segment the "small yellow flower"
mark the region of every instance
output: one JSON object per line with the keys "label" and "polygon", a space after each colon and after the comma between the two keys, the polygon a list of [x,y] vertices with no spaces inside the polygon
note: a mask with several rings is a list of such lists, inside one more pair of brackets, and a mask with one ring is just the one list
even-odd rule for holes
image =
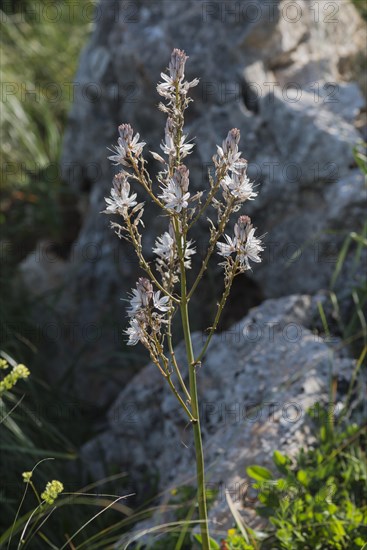
{"label": "small yellow flower", "polygon": [[[11,390],[18,381],[20,379],[27,379],[30,374],[29,369],[22,364],[19,364],[14,367],[10,373],[6,375],[2,381],[0,381],[0,395],[6,391]],[[0,367],[3,368],[5,367]]]}
{"label": "small yellow flower", "polygon": [[53,504],[55,500],[62,491],[63,491],[64,487],[62,483],[60,481],[56,480],[52,480],[51,482],[48,482],[44,491],[41,495],[41,499],[45,501],[48,504]]}
{"label": "small yellow flower", "polygon": [[26,471],[22,473],[23,479],[23,480],[25,483],[29,483],[32,477],[32,471]]}
{"label": "small yellow flower", "polygon": [[236,529],[229,529],[228,532],[228,536],[231,537],[232,537],[236,535]]}
{"label": "small yellow flower", "polygon": [[14,367],[12,372],[17,379],[21,379],[19,378],[25,379],[29,377],[30,373],[29,369],[23,364],[18,364],[18,365]]}
{"label": "small yellow flower", "polygon": [[0,359],[0,369],[4,369],[4,370],[8,368],[9,366],[6,360],[2,359]]}

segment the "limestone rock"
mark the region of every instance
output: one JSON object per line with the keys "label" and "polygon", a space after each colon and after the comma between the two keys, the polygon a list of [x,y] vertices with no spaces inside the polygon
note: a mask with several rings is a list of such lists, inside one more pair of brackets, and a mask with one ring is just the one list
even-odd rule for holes
{"label": "limestone rock", "polygon": [[[327,341],[309,329],[314,326],[318,300],[323,302],[324,296],[293,295],[289,297],[266,301],[229,330],[215,336],[198,373],[198,380],[208,484],[219,491],[217,500],[211,510],[212,528],[222,534],[231,525],[230,515],[224,495],[226,489],[230,490],[238,508],[243,510],[243,502],[248,486],[245,470],[252,463],[272,468],[272,452],[278,448],[293,456],[301,446],[307,446],[311,441],[307,409],[317,402],[326,404],[329,389],[330,371],[342,387],[350,378],[355,362],[337,349],[338,339]],[[82,456],[87,470],[96,479],[104,478],[110,465],[129,473],[129,488],[144,500],[144,485],[148,476],[153,480],[157,474],[160,489],[168,492],[167,487],[195,484],[194,457],[191,431],[174,397],[167,388],[157,368],[150,364],[132,379],[113,404],[108,414],[108,428],[83,447]],[[194,349],[199,350],[205,337],[200,333],[194,333]],[[184,347],[181,343],[175,351],[179,364],[184,364]],[[155,525],[162,517],[148,521]],[[251,506],[247,503],[246,513],[251,512]]]}

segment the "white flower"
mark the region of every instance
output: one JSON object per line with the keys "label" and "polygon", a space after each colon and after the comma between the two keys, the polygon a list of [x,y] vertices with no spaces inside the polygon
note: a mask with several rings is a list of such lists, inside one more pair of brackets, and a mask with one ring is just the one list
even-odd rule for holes
{"label": "white flower", "polygon": [[169,302],[169,297],[167,296],[160,297],[160,291],[158,291],[154,293],[153,298],[153,304],[155,308],[162,312],[166,312],[170,309],[169,305],[167,305]]}
{"label": "white flower", "polygon": [[186,60],[188,59],[184,51],[175,48],[172,53],[169,65],[169,75],[161,73],[162,82],[157,85],[157,90],[160,95],[168,99],[173,103],[175,100],[176,86],[180,95],[186,95],[190,88],[195,86],[200,82],[196,78],[190,82],[184,80],[184,72]]}
{"label": "white flower", "polygon": [[188,201],[191,193],[184,193],[180,186],[172,178],[167,187],[163,189],[163,193],[159,197],[165,202],[167,210],[168,209],[174,210],[179,213],[188,206]]}
{"label": "white flower", "polygon": [[185,158],[187,155],[192,153],[192,150],[195,144],[185,143],[185,141],[187,137],[186,135],[183,135],[181,138],[179,146],[180,154],[181,159]]}
{"label": "white flower", "polygon": [[122,145],[118,144],[117,146],[112,146],[112,149],[109,150],[115,154],[108,157],[108,159],[112,161],[114,165],[118,165],[120,164],[124,166],[128,166],[126,159],[127,154],[126,150]]}
{"label": "white flower", "polygon": [[231,176],[227,175],[225,177],[222,181],[221,184],[224,190],[229,192],[229,194],[236,198],[237,202],[243,203],[247,200],[251,200],[257,196],[257,193],[253,191],[253,185],[250,181],[246,174],[247,166],[247,162],[243,159],[239,159],[235,164]]}
{"label": "white flower", "polygon": [[228,169],[233,169],[235,165],[241,157],[241,153],[238,149],[238,145],[240,138],[240,131],[234,127],[233,129],[229,131],[226,138],[222,143],[222,147],[217,146],[217,158],[214,160],[220,165],[226,165]]}
{"label": "white flower", "polygon": [[170,259],[174,259],[176,255],[176,244],[169,232],[165,232],[159,237],[157,237],[155,244],[155,248],[153,248],[153,252],[162,260],[168,263]]}
{"label": "white flower", "polygon": [[[148,279],[140,277],[136,285],[136,289],[132,289],[129,299],[130,299],[130,306],[128,309],[128,316],[139,321],[139,326],[148,325],[152,319],[152,307],[155,308],[162,312],[165,312],[169,310],[169,296],[161,296],[161,292],[159,291],[154,292],[152,284]],[[164,319],[156,313],[153,313],[154,318],[157,322],[161,322]]]}
{"label": "white flower", "polygon": [[114,214],[118,213],[123,214],[125,213],[127,209],[137,205],[136,198],[138,194],[134,193],[129,197],[130,189],[130,185],[125,174],[121,173],[115,176],[113,182],[113,187],[111,190],[111,194],[110,198],[105,198],[107,206],[105,213]]}
{"label": "white flower", "polygon": [[133,318],[130,321],[130,325],[124,332],[128,335],[129,339],[127,343],[127,345],[131,346],[136,345],[139,341],[143,342],[146,338],[145,332],[144,330],[137,319]]}
{"label": "white flower", "polygon": [[183,82],[181,87],[182,91],[186,92],[187,93],[190,88],[195,87],[199,84],[199,80],[200,79],[196,78],[189,82],[187,81]]}
{"label": "white flower", "polygon": [[235,225],[234,230],[234,237],[232,238],[227,235],[224,236],[226,243],[217,243],[218,251],[221,256],[228,258],[232,253],[236,253],[241,267],[245,269],[251,269],[249,262],[250,260],[254,262],[262,262],[259,253],[263,251],[261,240],[254,235],[256,229],[252,227],[250,218],[246,216],[241,216]]}
{"label": "white flower", "polygon": [[[165,138],[165,142],[163,142],[160,146],[164,153],[169,156],[176,157],[177,151],[172,136],[166,134]],[[185,143],[187,136],[183,135],[180,140],[179,149],[180,156],[183,160],[189,153],[190,155],[195,144]]]}
{"label": "white flower", "polygon": [[256,228],[251,228],[247,236],[246,242],[240,247],[239,254],[239,258],[241,265],[245,264],[247,269],[251,269],[249,262],[249,260],[254,261],[252,262],[261,263],[261,259],[259,255],[264,249],[261,245],[261,240],[254,235]]}
{"label": "white flower", "polygon": [[140,155],[146,143],[144,142],[139,142],[140,136],[139,132],[133,138],[133,130],[130,124],[123,124],[118,127],[120,137],[118,140],[119,145],[126,150],[129,151],[136,156]]}
{"label": "white flower", "polygon": [[185,260],[184,264],[186,268],[190,269],[191,267],[191,256],[195,254],[196,253],[196,249],[197,248],[193,247],[193,240],[192,242],[191,240],[186,242],[186,245],[184,253],[184,260]]}
{"label": "white flower", "polygon": [[224,257],[228,257],[229,256],[234,252],[236,251],[236,246],[234,240],[232,240],[229,236],[225,234],[224,237],[227,242],[225,243],[218,242],[217,244],[218,250],[219,248],[218,254],[219,254]]}
{"label": "white flower", "polygon": [[185,165],[181,165],[176,170],[173,176],[165,187],[162,188],[162,194],[158,196],[164,201],[167,209],[174,210],[179,213],[188,206],[188,201],[190,197],[190,193],[188,192],[189,180],[189,171]]}
{"label": "white flower", "polygon": [[[160,146],[164,153],[169,156],[175,158],[177,155],[177,151],[175,143],[176,137],[176,129],[174,120],[170,117],[168,117],[165,128],[165,138]],[[189,154],[191,153],[195,144],[185,143],[187,136],[183,134],[180,139],[179,146],[179,153],[181,158],[185,158]],[[158,161],[165,162],[162,158],[155,154]]]}
{"label": "white flower", "polygon": [[176,156],[176,150],[174,141],[175,133],[175,127],[174,122],[172,118],[168,117],[166,122],[165,131],[165,139],[160,146],[164,153],[171,156]]}
{"label": "white flower", "polygon": [[[169,232],[166,232],[156,239],[155,246],[153,252],[158,256],[157,265],[159,267],[163,267],[167,269],[176,270],[179,268],[176,241]],[[193,241],[186,241],[186,246],[184,252],[184,264],[187,269],[191,269],[191,256],[195,254],[196,250],[193,246]],[[176,262],[176,266],[172,265]]]}
{"label": "white flower", "polygon": [[157,90],[160,95],[168,99],[172,99],[174,97],[175,85],[175,81],[169,76],[162,72],[160,77],[165,81],[160,83],[157,86]]}
{"label": "white flower", "polygon": [[130,153],[137,157],[141,155],[145,142],[139,142],[140,136],[139,132],[133,138],[133,130],[130,124],[121,124],[118,129],[120,136],[118,139],[118,145],[113,147],[111,150],[115,154],[107,158],[116,164],[115,165],[121,164],[127,167],[129,164],[127,160],[128,154]]}
{"label": "white flower", "polygon": [[148,279],[140,277],[136,285],[137,287],[136,289],[132,289],[132,293],[130,296],[130,307],[128,310],[128,315],[131,317],[135,316],[139,311],[148,307],[151,300],[153,296],[153,288],[151,283]]}

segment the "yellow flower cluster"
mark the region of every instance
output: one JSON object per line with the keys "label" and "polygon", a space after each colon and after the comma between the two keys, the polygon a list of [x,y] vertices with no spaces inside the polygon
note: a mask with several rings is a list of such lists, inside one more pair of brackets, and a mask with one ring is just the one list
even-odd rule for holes
{"label": "yellow flower cluster", "polygon": [[41,495],[41,499],[45,501],[45,502],[49,504],[53,504],[55,500],[58,496],[64,489],[63,485],[60,481],[56,480],[52,480],[51,482],[48,482],[44,491]]}
{"label": "yellow flower cluster", "polygon": [[[26,379],[30,375],[30,371],[23,364],[19,364],[12,368],[10,373],[6,375],[0,383],[0,395],[6,391],[11,390],[18,381],[20,379]],[[8,368],[8,364],[1,359],[0,368],[4,370]]]}

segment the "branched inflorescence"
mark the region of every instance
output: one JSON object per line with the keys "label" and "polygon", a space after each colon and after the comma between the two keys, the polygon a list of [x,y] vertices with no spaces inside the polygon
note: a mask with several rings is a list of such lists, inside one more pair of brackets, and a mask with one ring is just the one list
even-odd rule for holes
{"label": "branched inflorescence", "polygon": [[[108,158],[122,169],[114,178],[110,197],[106,199],[107,208],[104,213],[121,215],[125,221],[123,225],[112,223],[119,237],[129,240],[135,248],[141,266],[147,273],[149,279],[138,279],[137,288],[133,292],[129,313],[130,325],[126,332],[129,338],[128,345],[135,345],[140,341],[149,349],[157,341],[163,346],[162,325],[166,330],[168,319],[181,299],[175,288],[180,279],[180,266],[182,262],[185,269],[191,269],[191,258],[196,252],[193,241],[188,239],[188,231],[210,205],[217,210],[217,225],[210,220],[210,236],[208,250],[194,287],[198,284],[216,247],[218,253],[225,259],[221,264],[225,269],[227,286],[231,284],[235,276],[250,268],[250,261],[260,262],[261,240],[254,235],[255,231],[248,216],[240,216],[234,228],[233,238],[225,233],[225,229],[233,213],[237,212],[245,201],[254,199],[257,195],[247,175],[247,161],[241,157],[239,149],[240,131],[236,128],[231,130],[213,157],[214,177],[209,173],[209,190],[191,194],[189,188],[189,170],[182,160],[192,152],[194,144],[187,142],[187,135],[183,134],[184,112],[192,100],[187,93],[200,82],[196,78],[190,82],[185,80],[185,65],[188,58],[182,50],[174,49],[167,73],[160,73],[163,80],[157,87],[158,93],[165,99],[165,103],[160,103],[159,108],[168,115],[165,130],[165,136],[161,146],[165,158],[156,152],[150,153],[163,166],[157,177],[159,188],[155,191],[145,166],[146,162],[142,155],[145,144],[127,123],[119,126],[118,144],[112,148],[113,155]],[[131,191],[131,182],[135,182],[143,187],[151,199],[160,206],[168,217],[168,230],[156,239],[154,248],[156,275],[142,254],[142,236],[138,227],[143,227],[144,203],[137,203],[137,193]],[[223,236],[224,242],[218,240]]]}
{"label": "branched inflorescence", "polygon": [[[218,323],[235,277],[250,268],[250,262],[261,262],[260,254],[263,250],[260,238],[255,237],[255,231],[248,216],[239,216],[234,226],[234,235],[228,235],[225,230],[231,218],[247,200],[253,200],[257,195],[247,175],[247,161],[243,159],[239,150],[240,133],[238,129],[231,129],[213,157],[213,170],[208,172],[208,188],[194,193],[190,188],[190,173],[184,161],[192,152],[194,144],[189,142],[184,130],[184,113],[192,100],[188,94],[198,84],[199,80],[185,81],[185,65],[188,58],[183,51],[175,49],[172,53],[167,73],[161,73],[162,81],[156,88],[163,100],[158,107],[168,116],[160,153],[150,152],[160,166],[154,185],[146,167],[146,162],[143,156],[144,144],[128,123],[120,126],[118,142],[109,158],[114,164],[120,166],[120,171],[114,178],[110,197],[106,198],[106,214],[119,214],[124,219],[122,224],[112,222],[112,226],[120,238],[126,239],[133,245],[145,277],[141,277],[132,291],[128,311],[129,327],[126,331],[129,346],[141,342],[148,350],[151,358],[166,379],[179,402],[192,422],[199,425],[195,376],[195,369],[203,357]],[[203,348],[197,357],[193,355],[189,325],[188,303],[206,271],[210,259],[215,252],[222,256],[220,265],[224,267],[225,289]],[[135,190],[139,184],[167,218],[167,230],[156,239],[153,251],[155,258],[154,266],[143,255],[142,240],[144,203],[138,202]],[[189,236],[192,228],[210,207],[214,210],[216,216],[208,217],[209,229],[208,246],[191,288],[187,288],[186,273],[191,267],[191,260],[196,251],[194,242]],[[190,389],[186,387],[175,357],[171,331],[172,318],[180,308],[190,376]],[[201,510],[201,516],[205,516],[205,511]]]}

